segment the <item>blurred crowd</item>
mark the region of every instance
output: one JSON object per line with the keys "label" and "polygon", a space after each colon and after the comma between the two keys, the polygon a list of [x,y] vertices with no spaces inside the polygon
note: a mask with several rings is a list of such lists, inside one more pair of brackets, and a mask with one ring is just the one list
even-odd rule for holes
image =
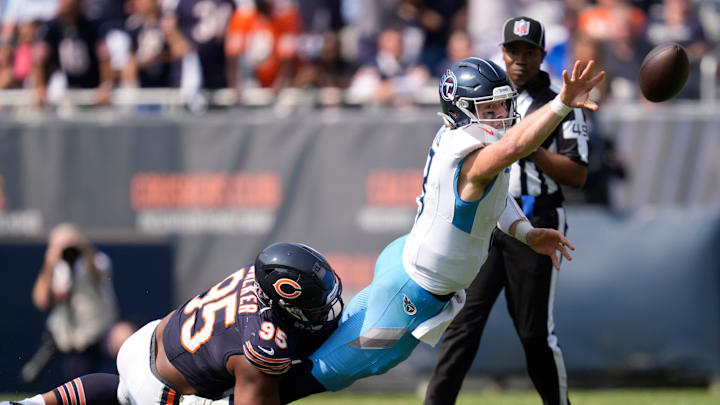
{"label": "blurred crowd", "polygon": [[704,56],[717,54],[720,35],[720,0],[282,0],[0,0],[0,89],[32,88],[36,104],[56,103],[66,89],[94,89],[94,103],[107,103],[114,88],[176,88],[189,97],[204,90],[234,89],[239,97],[249,88],[267,88],[275,94],[283,88],[318,89],[342,89],[355,100],[368,103],[403,105],[412,102],[414,91],[435,84],[444,70],[454,61],[469,56],[489,57],[499,61],[503,22],[518,14],[536,18],[546,25],[547,54],[543,66],[556,81],[572,59],[596,59],[609,75],[598,95],[599,99],[636,100],[640,98],[635,81],[642,59],[653,46],[670,41],[680,43],[687,50],[691,65],[690,81],[678,98],[697,99],[700,95],[700,63]]}

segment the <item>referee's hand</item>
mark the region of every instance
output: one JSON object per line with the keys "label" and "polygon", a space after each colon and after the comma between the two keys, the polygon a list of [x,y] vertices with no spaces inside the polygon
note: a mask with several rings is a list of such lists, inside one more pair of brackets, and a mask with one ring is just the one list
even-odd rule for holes
{"label": "referee's hand", "polygon": [[558,252],[568,260],[572,260],[567,248],[574,251],[574,246],[564,235],[555,229],[545,228],[534,228],[528,232],[527,237],[528,244],[536,253],[546,255],[550,257],[554,266],[558,271],[560,268],[560,263],[559,256],[555,253]]}

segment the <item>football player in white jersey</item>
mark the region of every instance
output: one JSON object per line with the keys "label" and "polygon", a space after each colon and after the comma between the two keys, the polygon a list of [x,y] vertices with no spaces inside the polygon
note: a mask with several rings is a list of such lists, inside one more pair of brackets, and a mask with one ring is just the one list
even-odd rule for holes
{"label": "football player in white jersey", "polygon": [[[486,59],[468,58],[455,63],[443,76],[440,86],[440,94],[446,128],[439,131],[429,151],[416,221],[410,233],[390,243],[378,257],[373,282],[355,296],[343,312],[338,329],[306,360],[293,366],[280,382],[280,399],[283,404],[319,392],[341,390],[361,378],[384,373],[407,358],[420,341],[434,346],[449,323],[464,303],[464,288],[472,281],[486,258],[492,231],[496,226],[527,244],[538,253],[554,256],[558,252],[570,260],[568,249],[575,249],[562,233],[552,229],[532,228],[514,200],[507,195],[508,185],[507,169],[512,162],[533,152],[575,106],[595,110],[599,107],[588,98],[589,91],[603,79],[604,72],[592,76],[593,62],[576,62],[571,74],[564,72],[562,90],[557,98],[517,124],[514,110],[516,94],[502,69]],[[198,397],[194,404],[209,404],[213,402]],[[216,404],[234,403],[225,398]],[[188,396],[181,405],[191,404]],[[558,266],[558,258],[553,257],[553,263]]]}
{"label": "football player in white jersey", "polygon": [[353,298],[343,313],[338,329],[309,359],[291,371],[281,384],[281,398],[284,403],[318,392],[342,390],[358,379],[383,373],[407,358],[420,341],[435,346],[447,326],[464,302],[464,290],[474,278],[486,258],[493,230],[496,226],[528,245],[537,252],[551,257],[555,266],[559,267],[556,251],[570,260],[568,249],[575,249],[562,233],[553,229],[533,228],[516,203],[507,193],[509,166],[515,161],[533,152],[574,107],[596,110],[599,106],[588,97],[591,89],[603,79],[605,73],[592,74],[594,62],[576,62],[571,73],[563,72],[563,87],[557,98],[516,124],[515,101],[517,96],[503,69],[486,59],[467,58],[456,63],[443,75],[439,89],[446,128],[440,130],[431,145],[425,167],[422,193],[418,199],[418,213],[411,232],[390,243],[378,257],[373,282]]}

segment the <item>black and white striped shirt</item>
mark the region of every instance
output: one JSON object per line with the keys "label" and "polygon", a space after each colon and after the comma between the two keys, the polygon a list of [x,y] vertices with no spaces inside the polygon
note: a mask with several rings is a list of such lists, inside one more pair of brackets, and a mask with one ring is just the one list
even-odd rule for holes
{"label": "black and white striped shirt", "polygon": [[[564,155],[573,161],[584,166],[588,166],[588,147],[589,123],[581,109],[577,108],[570,113],[541,146],[552,152]],[[547,175],[528,158],[524,158],[511,165],[509,193],[515,198],[519,198],[523,195],[531,195],[536,197],[553,196],[560,202],[564,200],[560,186],[557,182]],[[560,90],[551,85],[548,73],[540,71],[536,80],[520,91],[517,102],[517,109],[519,114],[523,118],[553,99]]]}

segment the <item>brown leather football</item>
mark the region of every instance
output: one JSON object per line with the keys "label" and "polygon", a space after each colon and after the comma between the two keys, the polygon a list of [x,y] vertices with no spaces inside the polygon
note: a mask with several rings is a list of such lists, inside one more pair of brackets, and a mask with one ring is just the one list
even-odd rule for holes
{"label": "brown leather football", "polygon": [[638,83],[644,97],[651,102],[662,102],[670,99],[679,93],[684,86],[687,80],[689,72],[689,63],[687,54],[683,47],[676,43],[668,43],[657,46],[648,53],[641,64],[638,77]]}

